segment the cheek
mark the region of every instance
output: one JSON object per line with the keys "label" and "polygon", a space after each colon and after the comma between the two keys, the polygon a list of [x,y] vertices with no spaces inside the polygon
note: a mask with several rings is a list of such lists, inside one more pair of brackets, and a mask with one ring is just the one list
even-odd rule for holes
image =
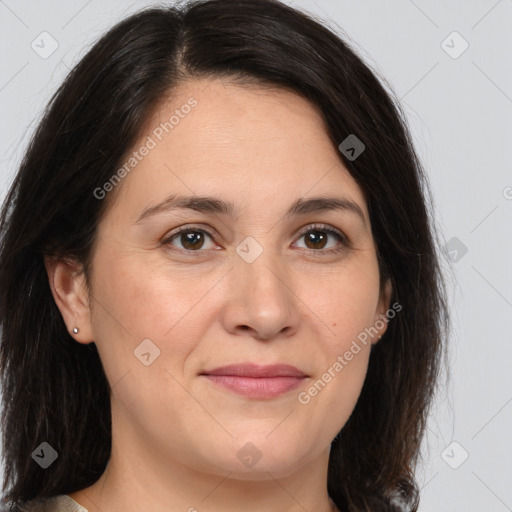
{"label": "cheek", "polygon": [[[305,301],[316,317],[323,321],[322,334],[317,337],[319,349],[318,361],[322,363],[317,366],[318,371],[306,392],[308,396],[303,396],[306,403],[310,398],[316,407],[333,411],[332,422],[337,425],[342,424],[347,420],[356,403],[365,380],[372,338],[369,334],[374,323],[379,294],[379,279],[378,272],[369,261],[367,265],[354,265],[347,267],[326,279],[323,293],[318,291],[310,295]],[[307,297],[305,287],[302,295]]]}
{"label": "cheek", "polygon": [[204,279],[192,287],[191,278],[184,273],[158,266],[145,265],[142,258],[124,258],[102,259],[98,254],[98,263],[95,268],[95,283],[93,325],[96,343],[106,366],[112,365],[113,378],[124,368],[125,372],[134,365],[140,365],[134,353],[144,340],[149,340],[161,351],[155,363],[165,361],[166,367],[179,366],[192,349],[205,328],[207,315],[207,301],[201,300],[208,286]]}
{"label": "cheek", "polygon": [[340,351],[347,350],[352,341],[367,329],[374,325],[379,296],[379,279],[378,272],[369,265],[363,268],[355,266],[333,275],[326,282],[326,287],[324,293],[316,293],[308,298],[307,304],[320,318],[324,319],[325,325],[329,327],[330,336],[326,336],[325,340],[330,341],[331,348]]}
{"label": "cheek", "polygon": [[203,335],[206,324],[206,313],[207,301],[201,301],[205,288],[210,288],[204,279],[195,286],[190,286],[190,280],[184,274],[166,270],[158,266],[150,267],[137,258],[117,258],[109,264],[97,265],[95,271],[96,288],[97,292],[93,322],[95,333],[95,341],[118,408],[123,407],[135,424],[142,418],[152,418],[162,425],[167,425],[165,415],[172,411],[183,414],[190,408],[195,416],[201,412],[182,388],[184,363]]}
{"label": "cheek", "polygon": [[366,376],[371,345],[371,338],[361,336],[373,323],[378,296],[378,290],[373,279],[365,279],[363,275],[341,277],[336,281],[331,281],[329,292],[324,294],[323,299],[317,298],[315,303],[323,308],[317,315],[323,319],[328,329],[324,326],[321,330],[324,334],[317,337],[319,350],[315,356],[318,362],[316,366],[317,371],[311,380],[310,385],[299,398],[299,402],[309,409],[310,414],[318,414],[325,417],[324,427],[327,437],[334,436],[350,417],[360,395]]}

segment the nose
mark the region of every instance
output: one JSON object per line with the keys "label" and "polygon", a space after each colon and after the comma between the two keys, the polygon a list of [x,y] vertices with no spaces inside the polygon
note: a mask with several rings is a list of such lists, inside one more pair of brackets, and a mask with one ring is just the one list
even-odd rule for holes
{"label": "nose", "polygon": [[229,274],[228,292],[222,318],[226,331],[238,335],[249,333],[256,340],[267,340],[279,337],[287,337],[297,332],[300,320],[299,299],[294,289],[293,278],[291,274],[286,268],[284,262],[280,261],[268,251],[264,251],[255,261],[250,263],[239,257],[235,258],[234,267]]}

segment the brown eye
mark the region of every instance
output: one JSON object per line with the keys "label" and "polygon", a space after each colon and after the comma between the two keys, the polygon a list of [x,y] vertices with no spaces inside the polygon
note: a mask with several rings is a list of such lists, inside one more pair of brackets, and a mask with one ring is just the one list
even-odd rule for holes
{"label": "brown eye", "polygon": [[209,233],[203,230],[192,228],[183,228],[173,233],[165,239],[162,243],[171,245],[176,239],[182,246],[177,248],[189,251],[196,252],[200,250],[206,250],[204,247],[205,241],[205,237],[209,237],[211,239],[212,237]]}
{"label": "brown eye", "polygon": [[[339,252],[349,246],[348,240],[342,233],[327,226],[321,225],[316,225],[314,226],[309,226],[308,229],[301,233],[300,238],[305,240],[306,249],[312,252],[327,253]],[[329,242],[329,238],[334,238],[339,242],[338,246],[334,245],[324,250]]]}
{"label": "brown eye", "polygon": [[[341,251],[349,246],[349,240],[340,232],[327,226],[321,225],[310,226],[300,234],[299,239],[304,239],[306,245],[305,249],[312,253],[318,253],[318,255],[334,253]],[[214,247],[205,247],[206,237],[213,241],[213,236],[205,230],[193,227],[183,227],[173,232],[162,241],[162,245],[170,245],[177,248],[183,252],[200,252]],[[330,238],[338,241],[338,245],[328,247]],[[176,245],[176,240],[181,245]]]}
{"label": "brown eye", "polygon": [[180,234],[180,240],[184,248],[190,250],[196,249],[200,249],[204,243],[204,232],[184,232]]}
{"label": "brown eye", "polygon": [[329,234],[327,235],[321,231],[317,230],[308,232],[305,236],[306,244],[310,249],[323,249],[327,242]]}

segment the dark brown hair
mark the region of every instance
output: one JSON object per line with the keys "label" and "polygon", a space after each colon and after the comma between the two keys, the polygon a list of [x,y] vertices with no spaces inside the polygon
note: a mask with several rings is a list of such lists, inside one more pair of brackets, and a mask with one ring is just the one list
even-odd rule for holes
{"label": "dark brown hair", "polygon": [[[92,485],[103,473],[111,452],[110,386],[94,343],[83,345],[73,341],[53,299],[43,261],[44,254],[82,261],[87,276],[98,224],[110,202],[98,200],[92,192],[107,182],[136,142],[146,122],[166,95],[189,77],[220,78],[294,90],[318,108],[335,147],[353,133],[365,144],[365,151],[353,161],[339,151],[339,157],[366,195],[382,281],[390,277],[393,288],[392,302],[398,301],[403,308],[390,323],[384,337],[371,350],[367,376],[354,412],[332,443],[328,472],[328,493],[341,511],[375,511],[418,510],[419,492],[414,473],[428,413],[437,388],[449,322],[428,184],[413,147],[402,110],[375,75],[347,43],[308,14],[274,0],[211,0],[142,10],[111,28],[85,55],[54,94],[32,138],[6,199],[0,217],[0,319],[1,327],[0,364],[3,392],[2,413],[5,504],[14,504],[34,498],[74,492]],[[43,440],[58,450],[59,460],[44,470],[30,456]]]}

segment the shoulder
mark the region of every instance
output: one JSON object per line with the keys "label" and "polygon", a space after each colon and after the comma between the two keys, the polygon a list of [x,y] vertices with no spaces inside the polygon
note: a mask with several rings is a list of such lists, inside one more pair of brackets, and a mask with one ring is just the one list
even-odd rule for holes
{"label": "shoulder", "polygon": [[28,501],[22,502],[10,509],[8,507],[0,509],[0,512],[89,512],[85,508],[81,506],[67,495],[57,495],[59,496],[35,498]]}

